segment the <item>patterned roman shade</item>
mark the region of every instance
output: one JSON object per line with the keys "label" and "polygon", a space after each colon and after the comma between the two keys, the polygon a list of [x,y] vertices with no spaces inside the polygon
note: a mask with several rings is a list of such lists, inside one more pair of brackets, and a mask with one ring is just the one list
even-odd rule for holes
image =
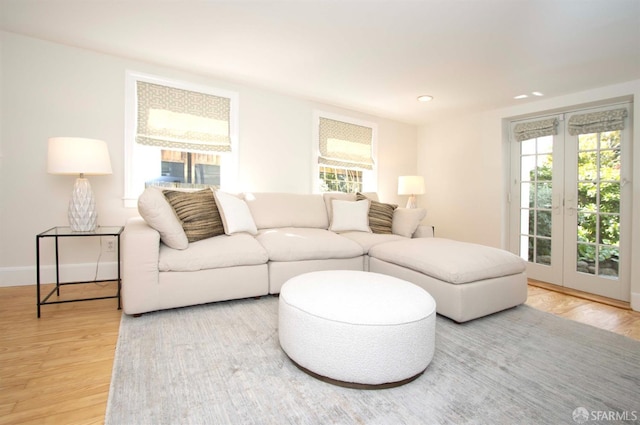
{"label": "patterned roman shade", "polygon": [[317,162],[326,166],[348,168],[364,169],[369,170],[373,169],[372,147],[373,129],[371,128],[350,123],[320,117],[319,128],[319,146],[320,154]]}
{"label": "patterned roman shade", "polygon": [[514,133],[515,139],[519,142],[539,137],[543,137],[551,135],[557,135],[558,119],[556,118],[549,118],[541,120],[526,122],[517,124],[514,128]]}
{"label": "patterned roman shade", "polygon": [[624,129],[624,118],[627,117],[627,109],[624,108],[617,109],[583,114],[573,115],[568,122],[568,132],[572,135],[584,134],[620,130]]}
{"label": "patterned roman shade", "polygon": [[145,82],[137,81],[137,122],[136,141],[141,144],[161,147],[167,149],[176,149],[192,151],[217,152],[231,152],[230,131],[230,99],[223,97]]}

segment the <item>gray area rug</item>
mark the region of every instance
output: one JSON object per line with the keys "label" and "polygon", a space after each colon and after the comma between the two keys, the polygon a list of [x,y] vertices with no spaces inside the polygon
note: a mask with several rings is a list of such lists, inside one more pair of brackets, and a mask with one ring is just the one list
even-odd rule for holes
{"label": "gray area rug", "polygon": [[311,377],[293,365],[279,347],[277,328],[277,297],[264,297],[260,299],[239,300],[152,313],[136,318],[123,315],[121,324],[105,421],[107,425],[144,424],[519,424],[640,423],[640,342],[615,334],[522,306],[464,324],[457,324],[441,316],[437,316],[435,356],[424,374],[412,382],[392,389],[362,390],[334,386]]}

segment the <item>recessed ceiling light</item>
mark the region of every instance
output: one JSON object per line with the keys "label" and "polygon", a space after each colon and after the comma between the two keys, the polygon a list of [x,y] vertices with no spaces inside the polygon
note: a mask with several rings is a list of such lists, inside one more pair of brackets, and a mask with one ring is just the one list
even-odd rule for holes
{"label": "recessed ceiling light", "polygon": [[543,93],[536,91],[535,91],[531,93],[535,96],[543,96]]}
{"label": "recessed ceiling light", "polygon": [[422,95],[418,97],[417,100],[421,102],[428,102],[432,100],[433,100],[433,96],[427,95]]}
{"label": "recessed ceiling light", "polygon": [[514,99],[524,99],[528,97],[528,95],[524,94],[516,96],[515,95]]}

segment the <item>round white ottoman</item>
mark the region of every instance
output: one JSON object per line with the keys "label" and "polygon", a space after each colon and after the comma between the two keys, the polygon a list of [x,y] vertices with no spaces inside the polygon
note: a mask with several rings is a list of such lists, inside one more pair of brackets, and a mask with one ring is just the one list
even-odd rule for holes
{"label": "round white ottoman", "polygon": [[282,349],[297,366],[314,376],[337,384],[360,388],[396,386],[411,381],[422,373],[433,358],[434,352],[436,305],[434,300],[424,289],[398,278],[375,273],[356,271],[319,271],[297,276],[289,280],[282,286],[279,299],[279,338]]}

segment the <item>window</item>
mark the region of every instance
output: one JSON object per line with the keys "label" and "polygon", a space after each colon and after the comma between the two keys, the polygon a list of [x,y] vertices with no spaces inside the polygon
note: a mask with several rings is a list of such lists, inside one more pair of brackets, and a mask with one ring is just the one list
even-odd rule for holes
{"label": "window", "polygon": [[197,188],[212,187],[230,190],[236,174],[237,136],[237,94],[216,89],[134,73],[127,73],[125,156],[125,206],[135,206],[138,197],[145,187],[152,186]]}
{"label": "window", "polygon": [[327,113],[317,112],[314,118],[315,127],[314,132],[315,136],[314,140],[316,152],[313,178],[317,183],[314,189],[319,192],[336,191],[351,193],[376,190],[376,149],[377,125]]}

